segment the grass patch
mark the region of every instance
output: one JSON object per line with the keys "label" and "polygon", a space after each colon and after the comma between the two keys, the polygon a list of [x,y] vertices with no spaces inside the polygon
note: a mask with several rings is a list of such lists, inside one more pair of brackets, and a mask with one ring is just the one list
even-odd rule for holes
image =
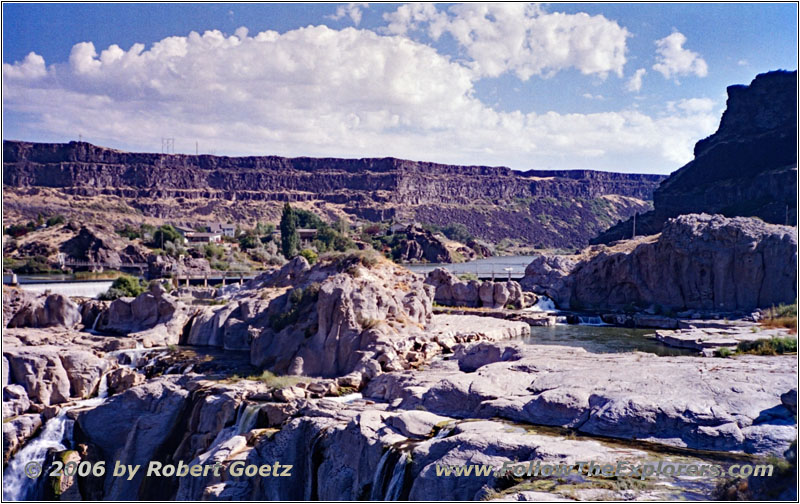
{"label": "grass patch", "polygon": [[259,375],[252,375],[245,378],[246,380],[253,381],[257,381],[263,383],[272,388],[280,389],[283,388],[296,385],[299,383],[306,383],[310,381],[308,377],[290,375],[278,376],[269,371],[264,371]]}
{"label": "grass patch", "polygon": [[797,332],[797,302],[793,304],[781,304],[766,310],[764,318],[760,322],[761,325],[770,328],[785,328]]}
{"label": "grass patch", "polygon": [[746,341],[740,342],[737,346],[737,353],[745,353],[759,355],[778,355],[797,352],[797,338],[786,336],[788,337],[775,337],[767,339],[761,339],[753,341]]}

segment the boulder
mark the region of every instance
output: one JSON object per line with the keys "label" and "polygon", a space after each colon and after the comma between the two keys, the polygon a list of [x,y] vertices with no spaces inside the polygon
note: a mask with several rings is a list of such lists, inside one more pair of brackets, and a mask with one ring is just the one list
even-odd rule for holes
{"label": "boulder", "polygon": [[19,415],[27,411],[30,407],[31,403],[25,390],[21,385],[12,384],[4,387],[3,390],[3,402],[2,406],[3,420]]}
{"label": "boulder", "polygon": [[[161,377],[112,397],[96,408],[78,412],[75,422],[74,436],[77,443],[91,443],[99,449],[104,459],[118,461],[122,464],[139,464],[146,468],[150,460],[158,460],[160,456],[159,450],[174,437],[181,435],[178,419],[186,404],[188,392],[176,383],[178,377]],[[145,470],[139,470],[133,479],[106,477],[104,499],[128,500],[137,495],[145,475]]]}
{"label": "boulder", "polygon": [[62,351],[60,356],[62,364],[69,378],[71,392],[71,396],[82,399],[90,397],[98,386],[102,376],[110,366],[110,362],[86,351],[75,350]]}
{"label": "boulder", "polygon": [[400,431],[405,436],[412,438],[425,438],[432,435],[434,427],[443,425],[449,421],[449,418],[424,411],[405,411],[389,419],[388,423]]}
{"label": "boulder", "polygon": [[427,275],[425,283],[435,288],[434,301],[441,305],[452,306],[502,308],[506,307],[523,308],[528,305],[520,284],[514,281],[502,282],[495,282],[487,280],[480,282],[476,280],[463,281],[444,268],[436,268]]}
{"label": "boulder", "polygon": [[162,344],[178,344],[184,329],[185,324],[189,320],[191,309],[176,298],[166,293],[162,285],[158,283],[153,283],[148,291],[141,294],[135,298],[120,298],[112,302],[98,326],[98,330],[122,334],[141,333]]}
{"label": "boulder", "polygon": [[61,356],[63,349],[55,346],[44,345],[35,347],[5,347],[3,355],[8,360],[11,373],[12,381],[23,386],[28,396],[33,402],[45,405],[58,404],[69,400],[71,387],[70,378],[62,363]]}
{"label": "boulder", "polygon": [[35,328],[46,327],[62,327],[71,328],[82,321],[80,310],[77,304],[62,294],[52,294],[35,297],[18,310],[8,323],[8,327],[31,327]]}
{"label": "boulder", "polygon": [[42,425],[42,420],[40,414],[23,414],[10,419],[3,421],[3,458],[4,464],[8,462],[13,455],[22,447],[27,440],[34,436]]}
{"label": "boulder", "polygon": [[128,389],[142,384],[146,381],[146,377],[142,374],[132,369],[125,367],[114,370],[108,373],[107,377],[108,383],[108,390],[110,395],[122,393]]}

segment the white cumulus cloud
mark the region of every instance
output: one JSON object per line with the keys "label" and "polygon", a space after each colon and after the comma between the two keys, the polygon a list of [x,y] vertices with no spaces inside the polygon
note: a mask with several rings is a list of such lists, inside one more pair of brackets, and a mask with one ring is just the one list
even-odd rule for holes
{"label": "white cumulus cloud", "polygon": [[643,82],[643,78],[646,73],[646,69],[642,68],[636,70],[632,77],[628,81],[626,84],[626,89],[631,92],[638,92],[641,90]]}
{"label": "white cumulus cloud", "polygon": [[443,33],[450,33],[471,59],[471,66],[478,76],[496,77],[506,72],[513,72],[524,81],[535,75],[549,76],[564,69],[575,68],[585,75],[594,74],[603,78],[609,73],[614,73],[621,77],[626,58],[626,40],[630,35],[626,29],[601,15],[554,13],[544,12],[538,5],[518,3],[469,3],[453,5],[446,12],[437,10],[433,4],[408,4],[401,6],[394,12],[385,14],[384,19],[389,22],[387,32],[395,34],[402,34],[427,27],[430,36],[437,40]]}
{"label": "white cumulus cloud", "polygon": [[353,22],[357,27],[360,23],[363,15],[362,8],[368,8],[369,4],[367,3],[349,3],[346,5],[342,5],[338,6],[334,14],[325,17],[330,19],[337,20],[343,19],[345,17],[349,17]]}
{"label": "white cumulus cloud", "polygon": [[31,53],[23,61],[3,65],[3,100],[8,136],[35,130],[38,136],[69,141],[81,135],[100,145],[158,152],[161,136],[175,137],[176,152],[193,152],[197,140],[202,152],[235,155],[335,156],[340,157],[390,156],[451,163],[505,165],[520,169],[545,168],[588,168],[621,171],[670,171],[691,159],[693,143],[712,132],[720,119],[700,102],[687,102],[652,116],[632,109],[587,114],[547,112],[500,111],[476,98],[475,82],[479,79],[470,63],[456,61],[427,45],[402,36],[390,36],[353,28],[336,30],[323,26],[309,26],[280,34],[271,30],[251,35],[243,28],[228,36],[217,30],[165,38],[149,47],[137,43],[127,49],[114,45],[99,51],[90,41],[74,45],[67,62],[47,65],[42,57]]}
{"label": "white cumulus cloud", "polygon": [[689,75],[694,75],[698,77],[705,77],[708,73],[707,63],[699,54],[683,47],[687,39],[682,33],[675,31],[670,35],[655,42],[657,47],[656,52],[656,63],[652,68],[668,79],[675,77]]}

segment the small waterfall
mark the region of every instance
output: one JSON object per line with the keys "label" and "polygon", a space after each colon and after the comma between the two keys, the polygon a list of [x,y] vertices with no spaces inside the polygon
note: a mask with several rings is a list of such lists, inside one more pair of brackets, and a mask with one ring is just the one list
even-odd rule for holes
{"label": "small waterfall", "polygon": [[383,455],[380,460],[373,478],[370,496],[370,500],[375,501],[395,501],[400,500],[405,483],[407,469],[410,457],[408,452],[399,450],[394,447],[390,447]]}
{"label": "small waterfall", "polygon": [[39,435],[27,441],[21,450],[12,457],[3,473],[3,500],[8,501],[31,500],[37,496],[31,495],[35,490],[38,479],[31,479],[26,476],[24,470],[26,464],[35,461],[43,464],[49,450],[54,449],[58,451],[68,449],[62,442],[66,441],[67,445],[71,445],[73,420],[67,418],[67,413],[72,409],[98,406],[106,400],[108,394],[107,373],[101,377],[97,397],[80,401],[68,406],[63,407],[56,416],[47,421]]}
{"label": "small waterfall", "polygon": [[61,442],[64,436],[67,419],[66,415],[69,408],[63,408],[58,415],[47,421],[41,433],[34,439],[28,441],[24,446],[10,461],[3,475],[3,501],[31,500],[36,496],[30,495],[35,489],[37,479],[31,479],[26,476],[24,471],[26,464],[36,461],[43,464],[49,449],[64,450],[65,446]]}
{"label": "small waterfall", "polygon": [[383,500],[390,501],[396,501],[400,500],[401,493],[403,489],[407,466],[409,457],[407,452],[403,452],[394,467],[392,477]]}
{"label": "small waterfall", "polygon": [[378,501],[383,500],[383,488],[385,481],[387,478],[387,472],[388,460],[394,453],[394,449],[391,448],[382,455],[373,477],[370,498],[371,501]]}
{"label": "small waterfall", "polygon": [[527,311],[540,312],[558,311],[553,301],[549,297],[545,296],[540,296],[535,304],[530,307],[524,309]]}
{"label": "small waterfall", "polygon": [[252,403],[251,404],[247,404],[239,410],[239,417],[236,426],[236,435],[244,435],[251,431],[257,423],[258,415],[262,404]]}
{"label": "small waterfall", "polygon": [[580,325],[594,326],[605,326],[610,324],[604,323],[600,316],[581,316],[583,315],[577,317]]}
{"label": "small waterfall", "polygon": [[446,437],[452,432],[454,427],[450,426],[444,426],[439,430],[433,438],[434,439],[441,439]]}
{"label": "small waterfall", "polygon": [[326,399],[341,403],[348,404],[356,400],[362,399],[363,395],[360,393],[351,393],[343,396],[333,397],[326,397]]}

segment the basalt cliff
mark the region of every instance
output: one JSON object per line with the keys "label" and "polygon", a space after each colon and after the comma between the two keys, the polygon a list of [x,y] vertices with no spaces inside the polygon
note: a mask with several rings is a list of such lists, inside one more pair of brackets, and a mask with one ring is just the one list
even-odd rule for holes
{"label": "basalt cliff", "polygon": [[345,216],[349,219],[414,221],[442,226],[456,222],[463,223],[473,236],[495,243],[507,238],[526,246],[570,248],[585,245],[589,239],[621,219],[649,210],[652,193],[663,176],[582,171],[515,171],[505,167],[457,166],[397,159],[336,159],[264,157],[223,157],[208,155],[129,153],[84,143],[52,144],[4,141],[3,164],[5,221],[29,219],[40,213],[137,224],[142,220],[183,221],[188,217],[199,220],[230,220],[235,222],[278,221],[283,201],[290,201],[332,218]]}
{"label": "basalt cliff", "polygon": [[[673,173],[654,191],[654,210],[639,216],[636,221],[636,235],[659,233],[667,219],[683,214],[698,213],[721,214],[727,216],[759,217],[767,223],[797,225],[797,72],[775,71],[758,75],[749,86],[737,85],[728,87],[727,107],[716,132],[694,145],[694,160]],[[591,243],[605,243],[633,236],[633,221],[629,220],[610,228]]]}

